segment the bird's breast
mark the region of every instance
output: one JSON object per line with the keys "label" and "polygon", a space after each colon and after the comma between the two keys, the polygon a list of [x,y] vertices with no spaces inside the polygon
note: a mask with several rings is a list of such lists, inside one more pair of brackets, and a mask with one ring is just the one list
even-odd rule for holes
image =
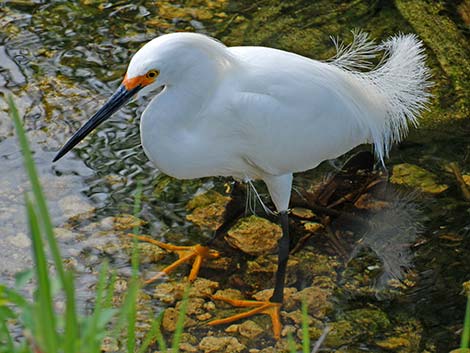
{"label": "bird's breast", "polygon": [[242,158],[238,157],[237,152],[226,143],[219,143],[214,139],[200,131],[196,130],[176,129],[167,129],[161,125],[160,130],[154,126],[146,126],[144,119],[141,124],[141,136],[143,148],[147,156],[161,172],[179,179],[189,179],[213,176],[233,176],[242,178],[249,173]]}

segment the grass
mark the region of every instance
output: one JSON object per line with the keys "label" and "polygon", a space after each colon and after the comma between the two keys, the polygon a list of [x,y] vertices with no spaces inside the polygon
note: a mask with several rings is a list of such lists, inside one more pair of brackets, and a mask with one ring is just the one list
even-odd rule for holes
{"label": "grass", "polygon": [[470,344],[470,281],[465,283],[464,284],[464,290],[467,296],[467,301],[465,313],[464,323],[462,335],[461,340],[461,347],[462,352],[469,352]]}
{"label": "grass", "polygon": [[[15,104],[10,96],[8,100],[10,115],[13,121],[23,156],[25,168],[33,191],[25,195],[25,201],[34,262],[34,271],[26,271],[17,275],[15,289],[0,285],[0,353],[76,353],[80,352],[95,353],[101,352],[101,345],[105,337],[126,338],[126,347],[121,347],[120,351],[145,353],[156,340],[162,351],[168,351],[160,327],[162,316],[154,321],[150,330],[144,338],[140,347],[136,349],[136,323],[138,294],[141,286],[138,272],[139,260],[138,247],[134,245],[132,255],[132,272],[127,292],[121,308],[115,309],[112,304],[116,274],[110,273],[107,261],[102,264],[98,278],[95,296],[95,306],[92,313],[84,316],[77,313],[73,272],[65,270],[59,248],[54,235],[52,222],[27,138]],[[178,352],[189,293],[189,286],[185,293],[172,344],[172,353]],[[22,294],[21,289],[31,278],[35,279],[36,286],[32,301]],[[134,214],[140,211],[141,189],[140,185],[136,192]],[[55,303],[63,297],[65,306],[63,310],[57,310]],[[54,271],[49,268],[46,248],[48,249],[54,266]]]}

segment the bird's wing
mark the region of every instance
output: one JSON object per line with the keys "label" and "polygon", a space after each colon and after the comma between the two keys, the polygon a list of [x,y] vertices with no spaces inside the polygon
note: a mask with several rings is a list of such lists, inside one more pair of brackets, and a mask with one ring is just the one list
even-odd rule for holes
{"label": "bird's wing", "polygon": [[353,107],[344,92],[345,80],[339,69],[328,64],[312,60],[290,53],[268,48],[250,47],[230,48],[248,65],[247,74],[239,75],[237,91],[233,94],[230,108],[232,115],[237,116],[238,130],[245,146],[246,159],[265,172],[274,175],[279,175],[311,169],[324,160],[334,158],[346,152],[353,147],[367,140],[368,132],[364,129],[360,129],[352,114]]}

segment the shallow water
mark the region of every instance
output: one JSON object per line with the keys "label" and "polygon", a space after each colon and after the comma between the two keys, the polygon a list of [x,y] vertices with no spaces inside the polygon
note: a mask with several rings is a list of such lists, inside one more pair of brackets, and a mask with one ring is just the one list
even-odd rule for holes
{"label": "shallow water", "polygon": [[[161,2],[141,1],[130,4],[120,1],[107,3],[90,0],[76,1],[0,1],[0,93],[13,95],[23,117],[63,251],[78,274],[79,297],[86,307],[89,303],[96,270],[104,257],[109,257],[121,275],[129,272],[129,255],[116,244],[116,232],[106,224],[107,217],[132,213],[135,189],[138,182],[144,185],[141,218],[149,223],[142,229],[158,238],[192,243],[206,235],[186,220],[186,204],[195,193],[214,188],[223,189],[224,180],[218,178],[186,182],[178,182],[162,175],[150,165],[140,146],[138,126],[142,105],[132,104],[123,109],[58,163],[50,163],[56,150],[100,105],[120,83],[132,53],[148,40],[160,34],[178,31],[196,31],[213,35],[230,45],[266,45],[294,51],[314,57],[327,58],[334,54],[328,35],[346,36],[349,30],[356,27],[364,28],[380,39],[399,31],[412,31],[411,26],[392,5],[371,1],[341,2],[320,1],[314,6],[306,1],[290,1],[279,3],[271,1],[183,1]],[[463,173],[470,172],[468,137],[470,130],[467,120],[437,119],[432,110],[454,115],[452,88],[447,87],[445,75],[440,69],[432,49],[427,48],[434,75],[440,80],[437,88],[444,92],[435,100],[420,129],[412,131],[408,139],[393,150],[386,167],[392,172],[394,164],[407,163],[418,165],[436,174],[439,183],[449,185],[448,190],[437,195],[417,193],[413,188],[401,190],[400,198],[409,201],[396,204],[404,212],[384,215],[377,222],[383,231],[385,224],[400,224],[397,228],[380,233],[404,235],[395,244],[364,235],[365,242],[390,263],[394,270],[411,266],[415,284],[402,295],[389,301],[379,297],[343,294],[335,313],[371,305],[378,306],[392,317],[406,314],[418,321],[422,334],[419,339],[419,351],[445,352],[457,347],[463,316],[465,299],[461,294],[461,284],[469,279],[470,267],[468,256],[470,241],[469,202],[464,199],[454,176],[445,167],[449,162],[456,161]],[[0,279],[10,284],[15,273],[32,265],[23,206],[23,192],[28,189],[21,159],[8,115],[5,100],[0,98],[0,254]],[[300,189],[312,179],[322,178],[334,168],[326,163],[320,170],[297,177],[296,183]],[[397,244],[409,246],[404,257],[385,256]],[[367,268],[369,259],[356,248],[358,264],[350,265]],[[382,352],[380,347],[364,344],[353,349]]]}

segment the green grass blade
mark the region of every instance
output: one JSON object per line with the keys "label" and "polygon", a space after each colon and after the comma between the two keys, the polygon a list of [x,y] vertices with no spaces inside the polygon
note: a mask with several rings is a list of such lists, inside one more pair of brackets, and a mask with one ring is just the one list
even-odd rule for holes
{"label": "green grass blade", "polygon": [[183,332],[184,326],[184,322],[186,314],[188,304],[189,300],[190,285],[188,285],[185,290],[181,304],[180,311],[179,311],[176,323],[176,329],[174,333],[172,347],[172,353],[178,353],[179,351],[179,345],[181,340],[181,336]]}
{"label": "green grass blade", "polygon": [[115,285],[117,277],[116,272],[112,271],[110,280],[108,282],[105,295],[103,301],[103,307],[104,309],[108,309],[112,307],[112,303],[115,287]]}
{"label": "green grass blade", "polygon": [[40,217],[46,237],[56,269],[63,286],[66,282],[65,277],[65,271],[62,262],[58,246],[54,236],[52,222],[48,210],[46,200],[41,187],[37,171],[34,162],[29,144],[18,112],[11,95],[9,95],[8,100],[10,115],[13,121],[23,155],[25,168],[29,178],[34,196],[38,209],[38,216]]}
{"label": "green grass blade", "polygon": [[109,266],[107,262],[104,262],[101,268],[99,273],[95,296],[96,298],[95,302],[95,306],[92,314],[83,330],[83,343],[84,345],[90,353],[99,352],[100,343],[98,332],[97,332],[101,314],[102,314],[103,304],[105,296],[104,294],[106,289],[106,278],[108,271]]}
{"label": "green grass blade", "polygon": [[65,353],[73,353],[77,352],[78,348],[77,343],[79,340],[79,334],[78,321],[75,304],[75,297],[74,278],[72,273],[67,271],[65,275],[66,282],[64,286],[65,294],[66,297],[65,320],[64,349]]}
{"label": "green grass blade", "polygon": [[[159,329],[160,322],[158,320],[154,320],[149,331],[146,335],[137,353],[146,353],[148,348],[151,344],[157,340],[157,337]],[[165,350],[166,352],[166,348],[165,346]]]}
{"label": "green grass blade", "polygon": [[[138,267],[139,269],[139,254],[137,242],[137,238],[134,236],[133,241],[132,254],[131,258],[132,270],[130,290],[130,294],[132,295],[132,301],[130,304],[129,311],[127,317],[128,322],[127,341],[127,353],[134,353],[135,349],[135,332],[137,312],[137,296],[139,288]],[[139,181],[136,188],[133,212],[133,214],[136,218],[141,209],[142,183]],[[137,226],[133,228],[133,234],[137,234],[139,230]]]}
{"label": "green grass blade", "polygon": [[470,344],[470,282],[465,282],[464,287],[466,290],[467,297],[467,301],[465,315],[463,331],[461,341],[461,349],[468,349]]}
{"label": "green grass blade", "polygon": [[157,323],[157,329],[155,335],[159,348],[161,352],[167,352],[167,348],[165,340],[161,331],[163,316],[164,312],[161,312],[158,316],[156,321]]}
{"label": "green grass blade", "polygon": [[67,275],[64,269],[58,245],[54,236],[53,227],[46,200],[43,192],[27,138],[20,118],[18,112],[11,95],[8,98],[10,114],[14,124],[22,152],[26,171],[31,185],[36,205],[37,205],[39,219],[41,220],[42,227],[38,226],[38,230],[42,229],[46,237],[48,246],[50,250],[59,279],[65,292],[66,310],[66,336],[65,353],[75,353],[74,345],[71,343],[74,335],[78,333],[78,319],[76,314],[73,281],[68,278],[73,275]]}
{"label": "green grass blade", "polygon": [[58,347],[56,325],[56,319],[53,307],[53,298],[52,298],[48,271],[46,257],[41,237],[40,228],[36,212],[30,200],[26,197],[26,205],[30,231],[32,240],[36,273],[36,277],[38,282],[38,318],[39,323],[38,328],[43,347],[45,352],[54,353],[58,351]]}
{"label": "green grass blade", "polygon": [[291,332],[288,332],[287,336],[288,348],[290,353],[297,353],[296,346],[294,339]]}
{"label": "green grass blade", "polygon": [[[137,217],[141,210],[142,196],[142,182],[138,181],[135,193],[134,205],[133,210],[133,214],[136,218]],[[135,225],[132,232],[133,234],[137,234],[139,231],[139,227]]]}
{"label": "green grass blade", "polygon": [[303,353],[310,353],[310,340],[308,323],[307,302],[304,297],[302,301],[301,309],[302,315],[302,320],[301,324],[302,332],[302,349]]}
{"label": "green grass blade", "polygon": [[7,321],[1,321],[0,319],[0,343],[2,342],[4,343],[3,347],[0,348],[0,352],[15,352],[14,344],[8,328],[6,322]]}

